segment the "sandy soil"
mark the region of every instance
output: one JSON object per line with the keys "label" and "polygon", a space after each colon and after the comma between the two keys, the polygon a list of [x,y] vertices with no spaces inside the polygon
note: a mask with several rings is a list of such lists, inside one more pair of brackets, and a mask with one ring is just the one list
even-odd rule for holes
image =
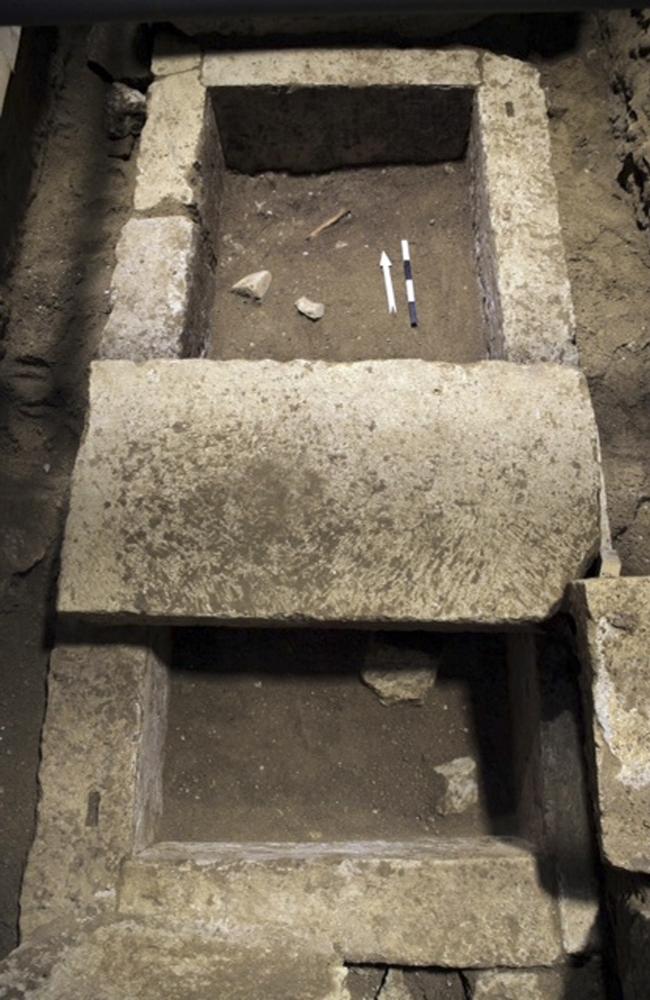
{"label": "sandy soil", "polygon": [[[274,172],[251,177],[230,172],[225,185],[211,356],[225,358],[314,358],[343,361],[377,358],[413,357],[456,362],[476,361],[487,355],[474,253],[470,206],[469,169],[466,161],[438,165],[340,170],[321,175],[293,176]],[[271,287],[261,304],[232,293],[229,288],[246,274],[266,268],[273,276]],[[410,329],[400,246],[400,239],[409,239],[415,283],[419,327]],[[390,255],[398,315],[389,315],[379,259],[383,249]],[[302,296],[325,304],[325,316],[316,323],[298,313],[293,302]],[[345,207],[351,215],[310,241],[305,236]]]}

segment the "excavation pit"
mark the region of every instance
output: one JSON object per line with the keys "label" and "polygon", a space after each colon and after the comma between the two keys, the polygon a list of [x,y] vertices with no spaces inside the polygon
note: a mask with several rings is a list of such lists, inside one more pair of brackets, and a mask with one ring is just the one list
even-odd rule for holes
{"label": "excavation pit", "polygon": [[[298,630],[176,629],[170,683],[160,839],[173,841],[280,842],[403,840],[414,837],[515,834],[512,747],[504,642],[498,637],[334,630]],[[432,687],[423,693],[421,703],[405,700],[383,705],[377,692],[363,682],[363,669],[386,671],[398,680],[403,670],[431,671]],[[434,768],[462,757],[474,761],[478,800],[447,805],[447,784]]]}
{"label": "excavation pit", "polygon": [[[317,358],[332,361],[406,357],[462,362],[485,359],[487,348],[473,234],[470,163],[467,154],[473,103],[473,90],[419,87],[309,88],[226,87],[210,90],[226,168],[219,211],[215,307],[211,318],[210,358]],[[246,274],[265,269],[274,277],[262,303],[231,294],[230,288]],[[415,279],[418,327],[410,326],[400,240],[408,239]],[[379,258],[384,250],[389,257],[398,313],[390,315]],[[325,304],[325,317],[315,323],[299,313],[293,303],[302,296]],[[342,212],[349,213],[312,239],[308,238],[319,226]]]}

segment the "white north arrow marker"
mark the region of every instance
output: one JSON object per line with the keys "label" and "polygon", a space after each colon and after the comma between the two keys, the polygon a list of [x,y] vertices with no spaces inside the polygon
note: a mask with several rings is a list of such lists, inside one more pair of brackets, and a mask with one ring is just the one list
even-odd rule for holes
{"label": "white north arrow marker", "polygon": [[382,252],[380,259],[380,264],[383,274],[385,286],[388,305],[388,314],[397,312],[395,296],[391,273],[392,264],[386,252]]}

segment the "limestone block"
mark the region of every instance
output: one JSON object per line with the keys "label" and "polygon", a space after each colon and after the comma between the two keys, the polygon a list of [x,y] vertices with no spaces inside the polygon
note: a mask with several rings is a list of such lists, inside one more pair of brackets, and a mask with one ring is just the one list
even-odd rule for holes
{"label": "limestone block", "polygon": [[468,973],[467,977],[471,990],[471,1000],[569,1000],[607,1000],[600,963],[595,959],[582,967],[572,967],[549,969],[511,970],[482,970],[476,973]]}
{"label": "limestone block", "polygon": [[489,362],[463,366],[409,360],[338,364],[267,361],[95,362],[91,378],[89,423],[76,465],[64,546],[58,608],[63,612],[115,620],[259,622],[515,623],[545,619],[558,608],[568,582],[584,572],[598,549],[600,475],[595,452],[596,429],[584,377],[560,366],[523,367]]}
{"label": "limestone block", "polygon": [[169,74],[155,81],[148,91],[147,122],[142,133],[138,155],[134,207],[139,212],[160,212],[164,210],[197,209],[206,228],[216,231],[218,210],[223,180],[223,159],[211,103],[199,81],[197,70]]}
{"label": "limestone block", "polygon": [[183,72],[194,71],[195,75],[199,71],[201,63],[201,53],[197,46],[188,39],[180,36],[175,32],[158,28],[155,35],[151,66],[155,79]]}
{"label": "limestone block", "polygon": [[359,165],[395,163],[426,163],[463,157],[471,120],[473,87],[479,83],[478,54],[467,50],[446,51],[379,49],[312,49],[229,51],[205,56],[201,78],[210,89],[228,166],[249,174],[273,169],[309,173]]}
{"label": "limestone block", "polygon": [[482,81],[476,95],[470,154],[473,168],[475,217],[479,270],[485,300],[491,356],[524,363],[550,361],[577,364],[574,314],[559,221],[557,191],[552,171],[546,104],[536,68],[513,59],[485,53],[482,60]]}
{"label": "limestone block", "polygon": [[180,923],[200,922],[207,930],[227,925],[231,934],[255,940],[259,933],[280,933],[300,940],[305,948],[328,941],[350,962],[455,967],[552,964],[562,954],[554,899],[539,882],[538,861],[525,845],[503,839],[441,841],[433,838],[399,843],[378,842],[323,845],[243,845],[159,844],[125,863],[118,907],[122,915],[153,919],[174,917]]}
{"label": "limestone block", "polygon": [[167,692],[165,667],[150,649],[145,633],[106,634],[93,632],[82,641],[59,646],[52,655],[48,680],[47,712],[42,739],[42,757],[39,775],[41,794],[38,811],[36,837],[27,864],[21,899],[21,936],[26,939],[41,925],[63,917],[97,917],[116,908],[116,884],[123,859],[152,841],[153,828],[162,808],[161,773]]}
{"label": "limestone block", "polygon": [[132,920],[121,920],[99,925],[76,926],[71,924],[51,935],[22,945],[0,967],[0,996],[17,1000],[156,1000],[337,1000],[350,1000],[345,984],[346,970],[331,949],[307,950],[283,939],[257,938],[254,942],[238,941],[212,933],[209,937],[198,930],[163,925],[155,926]]}
{"label": "limestone block", "polygon": [[405,50],[386,48],[357,49],[351,48],[312,48],[305,48],[208,51],[203,58],[201,77],[204,87],[285,87],[298,86],[321,87],[344,86],[370,87],[375,86],[413,86],[474,87],[480,83],[479,53],[468,49],[409,49]]}
{"label": "limestone block", "polygon": [[650,844],[649,829],[650,801],[650,577],[612,579],[605,578],[582,581],[575,585],[573,605],[581,643],[583,667],[583,683],[592,737],[598,820],[603,854],[612,865],[632,871],[650,872]]}
{"label": "limestone block", "polygon": [[196,356],[202,352],[208,326],[205,289],[210,285],[212,275],[198,227],[187,218],[178,216],[152,219],[131,218],[124,226],[116,248],[117,261],[111,281],[112,310],[102,333],[99,351],[99,358],[139,360]]}

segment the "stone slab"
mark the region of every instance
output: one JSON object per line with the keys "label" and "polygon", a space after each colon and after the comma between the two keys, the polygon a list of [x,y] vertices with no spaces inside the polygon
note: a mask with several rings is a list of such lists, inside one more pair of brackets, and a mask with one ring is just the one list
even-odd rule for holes
{"label": "stone slab", "polygon": [[260,938],[254,941],[201,932],[201,928],[153,925],[134,920],[121,920],[97,926],[72,924],[19,947],[0,967],[0,996],[9,1000],[179,1000],[351,1000],[345,986],[346,970],[332,950],[298,949],[291,941]]}
{"label": "stone slab", "polygon": [[[177,213],[182,209],[197,211],[205,228],[216,231],[223,173],[223,160],[211,102],[207,99],[196,69],[183,72],[174,72],[155,81],[149,89],[147,119],[141,138],[138,152],[134,206],[137,212],[152,214]],[[169,69],[168,59],[163,68]]]}
{"label": "stone slab", "polygon": [[199,355],[203,349],[207,333],[207,306],[203,292],[212,280],[198,226],[181,215],[160,218],[132,218],[124,226],[116,248],[117,261],[111,281],[112,310],[102,333],[98,356],[105,359],[147,360],[153,358],[175,358]]}
{"label": "stone slab", "polygon": [[558,366],[521,367],[491,362],[460,366],[406,360],[332,365],[306,362],[189,361],[148,363],[97,362],[92,370],[89,421],[76,465],[64,544],[58,608],[65,613],[118,620],[266,623],[333,622],[427,624],[507,624],[542,620],[558,609],[568,582],[583,574],[598,550],[600,476],[596,456],[596,429],[585,381],[578,372]]}
{"label": "stone slab", "polygon": [[554,963],[562,954],[555,902],[540,882],[537,860],[525,845],[503,839],[486,838],[475,840],[415,840],[402,843],[377,842],[324,845],[241,845],[159,844],[124,865],[119,901],[121,915],[202,923],[207,928],[228,925],[229,932],[250,936],[281,933],[296,939],[305,947],[328,941],[346,962],[457,967],[505,965],[514,967]]}
{"label": "stone slab", "polygon": [[205,87],[278,87],[299,86],[320,87],[343,86],[369,87],[412,86],[473,87],[480,83],[479,54],[471,49],[433,49],[349,48],[300,48],[205,52],[200,78]]}
{"label": "stone slab", "polygon": [[484,294],[491,356],[523,363],[546,361],[576,364],[575,321],[559,219],[557,191],[551,167],[551,153],[546,104],[536,68],[511,58],[484,53],[481,63],[481,85],[476,94],[470,153],[474,177],[474,195],[479,273]]}
{"label": "stone slab", "polygon": [[116,883],[123,859],[152,841],[153,830],[162,809],[161,767],[166,715],[166,669],[148,645],[146,634],[94,633],[76,641],[61,645],[52,654],[48,679],[47,711],[41,744],[40,787],[36,837],[29,856],[22,889],[20,926],[23,940],[44,924],[64,918],[96,918],[116,908]]}
{"label": "stone slab", "polygon": [[603,854],[612,865],[632,871],[650,872],[650,577],[582,580],[573,587],[573,607],[581,644],[583,668],[583,685],[591,729],[597,811]]}
{"label": "stone slab", "polygon": [[509,970],[484,970],[466,975],[469,984],[471,1000],[569,1000],[606,1000],[607,995],[605,989],[600,962],[595,959],[582,966],[547,969]]}

